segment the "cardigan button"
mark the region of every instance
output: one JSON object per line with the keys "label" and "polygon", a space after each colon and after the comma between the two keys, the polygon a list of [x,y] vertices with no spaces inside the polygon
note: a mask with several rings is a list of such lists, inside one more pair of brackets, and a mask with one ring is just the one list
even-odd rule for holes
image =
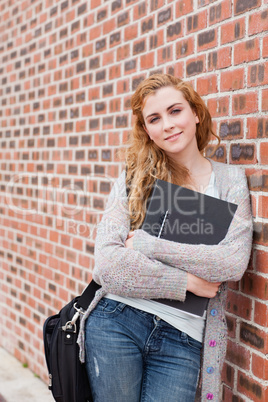
{"label": "cardigan button", "polygon": [[216,342],[215,340],[210,340],[209,343],[210,348],[211,347],[215,347],[217,343]]}
{"label": "cardigan button", "polygon": [[212,309],[210,313],[212,316],[216,316],[218,313],[219,312],[215,309]]}
{"label": "cardigan button", "polygon": [[214,372],[214,368],[212,367],[208,367],[206,371],[207,371],[208,374],[212,374]]}
{"label": "cardigan button", "polygon": [[208,393],[207,396],[207,400],[213,400],[213,394],[212,393]]}

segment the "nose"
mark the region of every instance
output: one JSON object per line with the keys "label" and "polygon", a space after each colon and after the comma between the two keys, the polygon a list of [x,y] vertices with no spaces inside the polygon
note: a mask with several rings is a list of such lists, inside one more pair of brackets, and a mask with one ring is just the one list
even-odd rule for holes
{"label": "nose", "polygon": [[165,115],[167,116],[163,116],[163,129],[164,131],[168,131],[172,129],[173,127],[174,129],[174,124],[171,118],[169,117],[171,116]]}

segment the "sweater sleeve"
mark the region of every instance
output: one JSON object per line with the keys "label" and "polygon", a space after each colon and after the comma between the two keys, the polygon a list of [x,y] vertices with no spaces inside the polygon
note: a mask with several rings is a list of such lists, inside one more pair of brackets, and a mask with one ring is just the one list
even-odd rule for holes
{"label": "sweater sleeve", "polygon": [[133,242],[133,247],[152,259],[156,259],[161,262],[186,271],[202,278],[210,282],[234,280],[235,281],[240,280],[247,267],[250,257],[252,242],[252,220],[249,195],[245,173],[239,169],[234,176],[228,194],[228,201],[238,204],[237,209],[225,238],[218,245],[195,245],[178,243],[161,239],[151,236],[142,230],[135,231]]}
{"label": "sweater sleeve", "polygon": [[[146,257],[142,252],[125,247],[125,241],[128,235],[130,228],[130,223],[125,183],[125,172],[123,172],[113,187],[108,200],[106,208],[101,221],[97,229],[97,233],[95,245],[95,266],[93,272],[93,277],[96,282],[102,285],[103,289],[108,292],[123,296],[135,297],[151,299],[164,298],[176,299],[183,301],[185,298],[187,283],[187,273],[183,270],[175,268],[156,260]],[[146,240],[152,242],[151,237]]]}

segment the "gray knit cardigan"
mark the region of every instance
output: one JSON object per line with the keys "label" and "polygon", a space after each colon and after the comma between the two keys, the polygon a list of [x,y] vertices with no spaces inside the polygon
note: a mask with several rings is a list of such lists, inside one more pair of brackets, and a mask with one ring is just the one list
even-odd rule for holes
{"label": "gray knit cardigan", "polygon": [[130,222],[124,171],[117,180],[110,194],[102,220],[98,226],[95,248],[95,266],[93,272],[93,279],[101,285],[81,322],[78,343],[80,347],[80,359],[83,363],[85,358],[84,343],[84,329],[85,321],[100,299],[108,293],[132,297],[151,299],[164,298],[181,300],[185,299],[188,272],[211,282],[216,281],[224,282],[221,286],[221,293],[209,301],[204,338],[201,379],[202,392],[198,400],[203,402],[209,400],[220,401],[221,377],[221,372],[225,356],[227,335],[226,322],[224,313],[227,293],[227,281],[237,281],[241,279],[249,261],[252,244],[252,219],[249,194],[246,177],[243,169],[232,165],[227,165],[210,160],[216,179],[216,185],[221,199],[238,204],[237,210],[225,238],[218,245],[194,245],[178,243],[156,238],[139,229],[134,232],[133,249],[126,248],[124,244],[130,229]]}

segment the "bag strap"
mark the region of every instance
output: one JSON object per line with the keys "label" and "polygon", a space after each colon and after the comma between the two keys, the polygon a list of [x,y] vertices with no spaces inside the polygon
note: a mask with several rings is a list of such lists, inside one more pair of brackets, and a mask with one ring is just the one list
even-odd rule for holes
{"label": "bag strap", "polygon": [[79,298],[77,302],[77,307],[80,308],[80,307],[84,310],[86,310],[93,299],[97,290],[100,288],[101,288],[101,286],[97,284],[94,280],[92,280]]}

